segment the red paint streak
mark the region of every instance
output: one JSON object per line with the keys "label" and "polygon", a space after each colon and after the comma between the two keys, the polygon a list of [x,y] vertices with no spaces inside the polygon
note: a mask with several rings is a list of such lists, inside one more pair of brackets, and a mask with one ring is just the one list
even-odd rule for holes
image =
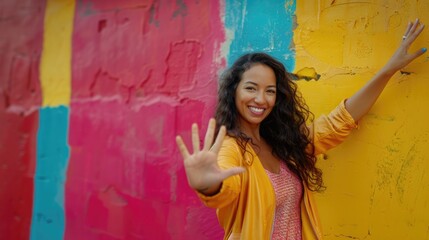
{"label": "red paint streak", "polygon": [[34,112],[26,116],[14,113],[8,113],[2,108],[0,111],[0,175],[0,197],[0,235],[2,239],[12,239],[23,240],[29,239],[32,212],[33,196],[33,179],[35,168],[36,139],[38,123],[38,112]]}
{"label": "red paint streak", "polygon": [[0,164],[0,239],[29,240],[33,200],[33,180],[36,155],[36,138],[38,123],[38,114],[36,110],[41,104],[41,96],[39,76],[38,72],[42,47],[43,26],[45,1],[23,1],[7,0],[0,3],[1,14],[0,23],[1,34],[0,51]]}

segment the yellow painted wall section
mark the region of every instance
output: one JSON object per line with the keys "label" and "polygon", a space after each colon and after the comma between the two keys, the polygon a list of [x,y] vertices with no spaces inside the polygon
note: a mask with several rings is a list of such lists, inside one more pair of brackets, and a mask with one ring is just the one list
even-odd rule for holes
{"label": "yellow painted wall section", "polygon": [[40,72],[43,97],[43,106],[53,106],[64,105],[68,106],[70,102],[71,90],[71,48],[73,24],[75,5],[75,0],[47,0],[44,24],[44,30],[43,51],[41,59]]}
{"label": "yellow painted wall section", "polygon": [[[405,69],[410,75],[398,73],[393,77],[380,97],[367,116],[359,122],[360,127],[341,145],[327,153],[326,160],[320,160],[319,163],[324,172],[324,180],[328,188],[324,193],[317,196],[321,218],[326,239],[429,239],[429,97],[429,55],[426,53]],[[297,26],[294,33],[294,40],[296,51],[296,72],[305,68],[314,68],[320,76],[319,80],[299,81],[300,88],[311,109],[317,116],[330,111],[343,99],[353,94],[383,66],[399,45],[408,22],[419,18],[424,24],[429,25],[429,1],[411,1],[381,0],[377,1],[299,0],[297,4]],[[426,28],[411,50],[429,46],[429,28]]]}

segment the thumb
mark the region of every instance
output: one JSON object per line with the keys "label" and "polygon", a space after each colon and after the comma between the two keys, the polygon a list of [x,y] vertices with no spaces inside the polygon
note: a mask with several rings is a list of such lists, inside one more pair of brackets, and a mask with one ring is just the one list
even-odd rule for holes
{"label": "thumb", "polygon": [[413,60],[420,56],[424,54],[427,50],[426,48],[421,48],[421,49],[411,54]]}

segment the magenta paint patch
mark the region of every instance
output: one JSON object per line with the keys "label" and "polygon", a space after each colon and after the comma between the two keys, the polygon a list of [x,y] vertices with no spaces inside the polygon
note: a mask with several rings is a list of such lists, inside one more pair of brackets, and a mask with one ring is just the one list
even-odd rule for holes
{"label": "magenta paint patch", "polygon": [[[200,236],[205,239],[203,230],[209,226],[220,231],[214,212],[210,209],[203,207],[193,191],[188,187],[181,159],[174,144],[174,137],[179,129],[189,129],[190,123],[184,124],[176,120],[177,114],[193,110],[193,117],[201,119],[206,110],[204,102],[187,100],[185,105],[172,106],[160,100],[154,103],[140,108],[137,112],[118,101],[103,102],[95,101],[78,103],[74,102],[71,107],[73,109],[70,120],[70,138],[71,156],[68,170],[66,192],[66,239],[129,239],[186,239],[190,236]],[[202,219],[209,223],[203,225],[197,224]]]}
{"label": "magenta paint patch", "polygon": [[70,137],[71,157],[68,170],[66,192],[66,239],[188,239],[192,237],[198,239],[212,239],[205,236],[208,230],[221,238],[223,233],[218,225],[214,210],[203,207],[196,195],[188,186],[183,167],[183,162],[176,147],[175,137],[178,133],[190,137],[190,127],[192,122],[206,125],[209,117],[213,116],[217,85],[217,73],[224,65],[224,61],[220,61],[220,45],[224,40],[223,26],[220,17],[220,7],[218,1],[127,1],[81,1],[77,3],[73,37],[73,62],[72,97],[70,123]]}

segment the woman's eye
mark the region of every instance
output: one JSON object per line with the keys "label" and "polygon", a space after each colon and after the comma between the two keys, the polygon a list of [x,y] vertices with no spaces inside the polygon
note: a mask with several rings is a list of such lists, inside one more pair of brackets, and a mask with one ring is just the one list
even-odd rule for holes
{"label": "woman's eye", "polygon": [[276,94],[276,91],[274,90],[268,90],[267,92],[271,94]]}
{"label": "woman's eye", "polygon": [[257,90],[253,87],[247,87],[244,89],[252,91]]}

